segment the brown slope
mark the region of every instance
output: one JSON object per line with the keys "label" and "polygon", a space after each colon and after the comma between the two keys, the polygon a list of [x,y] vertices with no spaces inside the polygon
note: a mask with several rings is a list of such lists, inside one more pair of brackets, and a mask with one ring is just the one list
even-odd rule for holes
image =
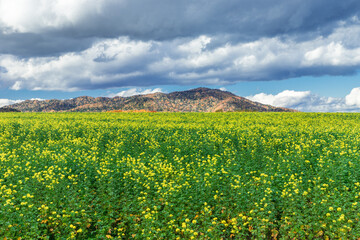
{"label": "brown slope", "polygon": [[173,92],[168,94],[160,93],[127,97],[116,97],[112,98],[100,97],[96,98],[84,96],[72,99],[64,100],[47,100],[43,101],[33,100],[29,100],[10,106],[24,112],[50,112],[54,111],[75,112],[98,112],[116,110],[141,110],[156,111],[160,112],[164,111],[169,112],[204,112],[227,111],[261,111],[272,112],[295,111],[290,109],[275,107],[254,102],[242,97],[237,96],[229,92],[216,89],[203,88],[191,89],[193,90]]}

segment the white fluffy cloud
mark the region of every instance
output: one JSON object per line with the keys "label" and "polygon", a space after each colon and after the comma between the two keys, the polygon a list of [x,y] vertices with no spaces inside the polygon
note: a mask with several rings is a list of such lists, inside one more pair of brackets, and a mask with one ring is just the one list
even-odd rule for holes
{"label": "white fluffy cloud", "polygon": [[51,29],[68,27],[74,24],[77,24],[87,17],[101,13],[102,7],[106,1],[100,0],[78,0],[74,1],[70,0],[2,0],[0,3],[0,21],[7,31],[6,33],[14,32],[40,32]]}
{"label": "white fluffy cloud", "polygon": [[[0,76],[3,80],[2,84],[7,86],[15,90],[25,89],[40,90],[70,90],[91,89],[99,87],[104,87],[121,86],[123,80],[130,81],[135,77],[144,75],[142,65],[138,62],[151,53],[151,43],[136,41],[130,41],[126,38],[119,38],[121,39],[107,40],[95,44],[90,48],[79,53],[69,53],[56,57],[47,57],[31,58],[27,60],[17,58],[10,55],[6,55],[0,56],[0,65],[5,71],[0,72]],[[127,81],[124,85],[130,84]]]}
{"label": "white fluffy cloud", "polygon": [[259,102],[265,104],[281,107],[296,109],[300,111],[311,112],[351,112],[360,110],[360,88],[354,88],[348,95],[343,98],[323,97],[310,92],[311,91],[300,91],[286,90],[275,95],[271,94],[260,93],[252,96],[248,96],[247,98],[253,101]]}
{"label": "white fluffy cloud", "polygon": [[9,105],[22,102],[24,100],[16,100],[4,99],[0,99],[0,107],[8,106]]}
{"label": "white fluffy cloud", "polygon": [[360,107],[360,88],[355,88],[345,97],[345,101],[347,105],[353,106]]}
{"label": "white fluffy cloud", "polygon": [[136,95],[143,95],[155,93],[159,93],[163,92],[161,88],[149,89],[144,89],[134,88],[130,88],[132,89],[125,90],[118,93],[109,95],[109,97],[117,97],[115,96],[124,97],[128,97]]}

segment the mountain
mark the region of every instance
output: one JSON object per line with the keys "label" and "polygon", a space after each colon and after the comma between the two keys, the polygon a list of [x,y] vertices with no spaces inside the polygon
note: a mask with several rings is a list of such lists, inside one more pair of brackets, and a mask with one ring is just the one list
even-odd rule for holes
{"label": "mountain", "polygon": [[102,97],[92,98],[94,97],[84,96],[66,100],[28,100],[9,106],[23,112],[98,112],[120,110],[124,111],[141,110],[161,112],[209,112],[246,111],[269,112],[294,112],[295,110],[270,106],[251,101],[245,98],[237,96],[229,92],[216,89],[202,88],[191,89],[193,90],[173,92],[168,94],[162,93],[156,93],[144,95],[139,95],[128,97],[116,97],[112,98]]}

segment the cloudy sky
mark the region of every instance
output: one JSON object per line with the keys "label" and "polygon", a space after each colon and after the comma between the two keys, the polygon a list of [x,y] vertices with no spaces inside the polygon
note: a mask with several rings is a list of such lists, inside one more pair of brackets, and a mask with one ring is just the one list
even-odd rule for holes
{"label": "cloudy sky", "polygon": [[354,0],[182,0],[175,1],[157,0],[0,0],[0,106],[31,98],[50,99],[64,99],[82,95],[97,96],[129,96],[135,94],[181,90],[199,87],[221,88],[262,103],[294,108],[304,111],[360,111],[360,1]]}

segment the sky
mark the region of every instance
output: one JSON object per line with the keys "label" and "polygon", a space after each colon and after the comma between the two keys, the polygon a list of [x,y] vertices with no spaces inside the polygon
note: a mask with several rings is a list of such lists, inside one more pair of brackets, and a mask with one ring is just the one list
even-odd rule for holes
{"label": "sky", "polygon": [[86,95],[96,97],[128,96],[156,92],[168,92],[186,90],[198,87],[219,88],[261,103],[313,112],[360,112],[360,1],[356,0],[216,0],[68,0],[0,0],[0,107],[28,99],[65,99]]}

